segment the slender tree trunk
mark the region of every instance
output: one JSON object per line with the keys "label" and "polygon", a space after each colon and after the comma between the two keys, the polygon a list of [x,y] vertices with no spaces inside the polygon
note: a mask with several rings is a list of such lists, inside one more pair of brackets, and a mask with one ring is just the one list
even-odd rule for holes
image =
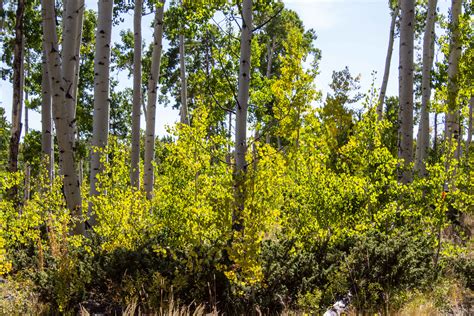
{"label": "slender tree trunk", "polygon": [[[61,61],[59,53],[55,19],[55,5],[54,0],[42,0],[43,30],[43,43],[46,53],[50,87],[52,96],[52,108],[56,127],[59,150],[59,163],[63,180],[64,192],[67,206],[73,216],[79,219],[74,229],[74,234],[84,234],[84,225],[82,221],[82,201],[78,177],[76,171],[74,157],[74,150],[72,138],[74,131],[68,120],[68,112],[66,106],[66,95],[68,87],[66,80],[61,76]],[[63,46],[67,44],[63,43]]]}
{"label": "slender tree trunk", "polygon": [[[14,172],[18,171],[18,161],[19,147],[22,125],[21,121],[22,115],[23,98],[24,58],[24,37],[23,20],[25,5],[24,0],[18,0],[17,3],[15,30],[14,48],[13,71],[13,91],[12,114],[12,122],[9,149],[9,171]],[[17,197],[18,189],[15,184],[10,190],[9,194],[11,199],[18,203]]]}
{"label": "slender tree trunk", "polygon": [[[184,25],[182,30],[183,34],[179,34],[179,45],[180,77],[181,89],[180,94],[181,98],[180,121],[181,124],[185,124],[189,125],[188,109],[187,98],[187,83],[186,76],[185,53],[185,38],[184,34],[185,28]],[[181,6],[183,5],[181,0]]]}
{"label": "slender tree trunk", "polygon": [[[30,199],[30,168],[29,161],[24,161],[25,167],[24,193],[24,201],[26,201]],[[28,91],[24,91],[24,98],[25,102],[24,107],[24,119],[25,133],[25,137],[28,135],[29,131],[29,113],[28,109],[26,105],[28,102]],[[25,51],[25,56],[27,68],[21,72],[25,75],[22,76],[22,87],[25,87],[25,79],[29,74],[28,68],[29,62],[28,56]]]}
{"label": "slender tree trunk", "polygon": [[[227,138],[230,139],[231,139],[232,135],[232,112],[229,111],[228,114],[228,125]],[[230,167],[231,163],[231,159],[232,157],[231,150],[231,146],[229,142],[227,149],[226,162]]]}
{"label": "slender tree trunk", "polygon": [[[24,196],[24,200],[26,201],[30,199],[30,171],[31,169],[28,161],[25,161],[25,179]],[[28,135],[29,129],[28,109],[25,105],[25,137]],[[25,100],[29,99],[27,98],[28,94],[26,92],[25,94]]]}
{"label": "slender tree trunk", "polygon": [[142,97],[141,101],[142,109],[145,121],[146,123],[147,119],[147,115],[146,110],[147,110],[146,108],[147,104],[145,103],[147,103],[144,97],[145,93],[146,93],[146,89],[142,89]]}
{"label": "slender tree trunk", "polygon": [[392,58],[393,48],[395,37],[395,33],[396,21],[398,17],[399,13],[399,6],[397,5],[394,9],[391,14],[392,16],[389,35],[389,42],[386,56],[384,72],[380,94],[376,111],[379,120],[383,119],[382,118],[383,112],[383,106],[384,102],[389,78],[391,61]]}
{"label": "slender tree trunk", "polygon": [[46,59],[46,54],[47,53],[43,52],[42,77],[42,106],[41,110],[42,120],[42,148],[43,158],[45,159],[48,175],[49,183],[52,184],[53,176],[54,157],[52,143],[52,127],[51,104],[51,96]]}
{"label": "slender tree trunk", "polygon": [[143,4],[141,0],[135,0],[134,17],[134,47],[133,70],[133,98],[132,121],[132,140],[131,163],[130,177],[132,186],[139,190],[140,186],[140,169],[139,165],[140,155],[140,123],[141,115],[142,93],[142,69],[141,65],[142,45],[142,35],[141,31],[142,11]]}
{"label": "slender tree trunk", "polygon": [[[110,68],[111,36],[112,28],[113,0],[100,0],[98,3],[98,22],[96,36],[96,52],[94,64],[94,104],[93,127],[90,182],[90,195],[94,196],[98,195],[96,176],[103,171],[103,165],[101,161],[103,154],[102,150],[108,145],[109,120],[110,102],[109,96],[110,84]],[[94,226],[96,222],[96,216],[92,212],[92,203],[89,207],[89,222],[90,226]]]}
{"label": "slender tree trunk", "polygon": [[64,30],[62,50],[62,65],[61,72],[64,82],[66,90],[65,97],[65,105],[67,113],[67,120],[73,131],[70,137],[73,144],[75,143],[75,137],[76,127],[75,118],[76,106],[77,86],[79,71],[80,48],[82,37],[82,23],[84,11],[84,0],[77,0],[75,1],[69,1],[65,2],[65,12],[63,12],[63,18],[66,18],[63,22]]}
{"label": "slender tree trunk", "polygon": [[10,142],[9,161],[9,172],[16,172],[18,169],[18,160],[19,146],[22,126],[21,122],[23,101],[23,89],[22,82],[24,76],[23,72],[24,56],[23,15],[24,17],[24,0],[18,0],[17,3],[15,30],[14,49],[13,72],[13,91],[12,114],[12,121]]}
{"label": "slender tree trunk", "polygon": [[179,44],[180,66],[181,88],[181,105],[180,122],[183,124],[189,124],[188,112],[187,97],[187,88],[185,58],[185,38],[183,34],[179,34]]}
{"label": "slender tree trunk", "polygon": [[275,37],[272,37],[272,41],[267,44],[267,65],[266,76],[269,80],[270,79],[272,71],[273,53],[273,52],[275,48]]}
{"label": "slender tree trunk", "polygon": [[452,146],[456,146],[454,153],[454,158],[459,159],[459,151],[457,145],[460,134],[459,113],[459,107],[456,103],[459,89],[458,83],[459,63],[462,50],[462,46],[460,39],[459,19],[462,9],[462,0],[452,0],[451,14],[450,31],[451,32],[449,48],[448,75],[447,107],[445,133],[447,142]]}
{"label": "slender tree trunk", "polygon": [[82,185],[84,177],[83,178],[84,172],[84,163],[83,159],[80,159],[79,164],[79,181],[81,185]]}
{"label": "slender tree trunk", "polygon": [[70,112],[69,116],[71,119],[70,124],[72,124],[74,130],[73,139],[75,140],[78,134],[76,122],[76,114],[78,91],[79,84],[80,64],[80,50],[82,42],[82,36],[84,13],[85,6],[84,4],[84,0],[78,0],[77,8],[77,12],[78,16],[77,18],[75,27],[76,37],[74,43],[74,74],[72,94],[72,98],[74,101],[74,106],[70,107]]}
{"label": "slender tree trunk", "polygon": [[423,58],[422,81],[422,93],[421,116],[418,130],[415,165],[415,170],[419,175],[423,177],[427,176],[425,162],[428,155],[429,145],[429,115],[431,91],[431,69],[433,64],[434,54],[435,30],[435,25],[437,0],[429,0],[428,5],[428,9],[425,29],[423,41]]}
{"label": "slender tree trunk", "polygon": [[469,110],[468,125],[466,143],[465,155],[468,159],[469,157],[469,153],[470,145],[472,138],[473,113],[474,101],[474,95],[471,95],[469,105]]}
{"label": "slender tree trunk", "polygon": [[210,74],[210,54],[209,31],[208,32],[207,30],[204,44],[206,48],[205,59],[206,78],[209,78]]}
{"label": "slender tree trunk", "polygon": [[238,93],[236,110],[235,141],[235,170],[234,174],[235,182],[235,206],[232,218],[232,230],[239,231],[243,230],[244,225],[242,215],[244,209],[246,193],[245,190],[245,179],[247,171],[246,155],[247,151],[246,137],[247,127],[247,112],[249,95],[251,52],[252,24],[252,0],[243,0],[242,5],[242,25],[240,51],[240,60],[238,86]]}
{"label": "slender tree trunk", "polygon": [[434,117],[434,132],[433,146],[433,150],[436,156],[438,155],[437,149],[438,151],[437,144],[438,126],[438,114],[439,113],[435,112]]}
{"label": "slender tree trunk", "polygon": [[151,70],[150,77],[148,83],[148,89],[147,106],[145,150],[144,173],[144,185],[146,194],[148,199],[152,198],[154,182],[154,172],[153,165],[155,150],[155,128],[156,106],[161,59],[163,30],[163,24],[164,6],[165,0],[160,0],[156,10],[154,24],[154,35]]}
{"label": "slender tree trunk", "polygon": [[414,27],[415,5],[414,0],[401,0],[400,36],[399,93],[400,110],[399,115],[400,126],[399,131],[399,148],[398,157],[403,159],[403,164],[399,179],[403,183],[407,183],[412,181],[412,173],[409,166],[413,159],[413,97],[414,63]]}

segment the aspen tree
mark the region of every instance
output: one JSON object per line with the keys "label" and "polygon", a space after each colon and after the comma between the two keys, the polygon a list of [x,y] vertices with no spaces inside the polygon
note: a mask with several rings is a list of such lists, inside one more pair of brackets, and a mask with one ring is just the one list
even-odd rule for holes
{"label": "aspen tree", "polygon": [[235,169],[234,173],[235,181],[235,206],[232,218],[232,226],[234,231],[241,231],[243,228],[243,223],[241,218],[245,203],[245,178],[247,171],[246,152],[247,154],[247,112],[249,96],[251,52],[252,26],[252,0],[243,0],[242,5],[242,26],[240,46],[240,61],[238,83],[238,92],[236,109],[235,138]]}
{"label": "aspen tree", "polygon": [[[24,40],[24,24],[23,20],[24,16],[25,6],[24,0],[18,0],[15,17],[15,31],[13,57],[13,89],[12,112],[12,122],[10,134],[9,155],[8,168],[11,173],[18,171],[18,160],[19,148],[22,126],[21,120],[22,116],[24,85],[24,51],[25,47]],[[16,185],[9,190],[10,198],[18,202],[17,197],[18,189]]]}
{"label": "aspen tree", "polygon": [[474,95],[471,95],[469,105],[469,110],[468,125],[466,143],[466,147],[465,154],[466,152],[466,157],[469,157],[469,150],[470,144],[472,140],[472,135],[473,115],[474,99]]}
{"label": "aspen tree", "polygon": [[[68,87],[67,82],[63,77],[61,67],[66,67],[66,65],[62,65],[59,50],[58,40],[56,28],[55,3],[53,0],[42,0],[43,36],[43,46],[46,52],[46,59],[48,74],[48,78],[52,96],[52,107],[59,149],[59,162],[62,178],[63,176],[63,188],[67,206],[71,212],[78,220],[74,228],[74,234],[84,234],[84,225],[82,222],[82,200],[79,181],[75,167],[73,138],[74,130],[69,121],[69,113],[66,105],[67,91],[71,91],[73,87]],[[77,39],[73,30],[72,36],[64,37],[62,47],[72,45],[71,42]],[[76,20],[81,12],[72,10],[70,17],[71,20]],[[71,67],[74,63],[67,63],[67,67]],[[69,70],[63,73],[74,73]]]}
{"label": "aspen tree", "polygon": [[42,132],[41,134],[42,154],[45,159],[49,183],[52,184],[53,176],[54,160],[54,156],[52,144],[52,127],[51,104],[51,94],[49,82],[47,66],[46,61],[46,54],[43,49],[42,75],[42,79],[41,84],[42,88],[41,111]]}
{"label": "aspen tree", "polygon": [[396,21],[399,15],[399,5],[397,4],[391,13],[391,21],[389,35],[389,41],[386,58],[383,78],[377,108],[376,108],[378,119],[382,119],[383,107],[387,87],[389,78],[391,61],[392,58],[393,48],[395,37],[395,33]]}
{"label": "aspen tree", "polygon": [[[15,31],[13,59],[13,91],[12,114],[12,121],[10,141],[9,162],[9,172],[16,172],[18,169],[18,160],[19,146],[22,126],[21,122],[23,102],[23,84],[22,86],[24,75],[23,71],[24,57],[24,25],[23,20],[25,8],[25,4],[24,0],[18,0],[17,5],[15,19]],[[16,195],[16,188],[13,188],[12,195]]]}
{"label": "aspen tree", "polygon": [[75,121],[77,86],[79,69],[80,49],[82,34],[82,22],[84,11],[84,0],[71,1],[64,2],[65,8],[65,12],[63,12],[63,24],[64,28],[63,32],[62,59],[62,63],[61,74],[64,81],[65,95],[65,105],[67,113],[67,120],[73,131],[73,133],[69,136],[74,147],[76,127]]}
{"label": "aspen tree", "polygon": [[162,48],[163,26],[164,4],[166,0],[160,0],[156,10],[154,24],[154,35],[152,53],[151,71],[148,83],[148,92],[146,116],[146,130],[145,149],[144,172],[144,187],[148,199],[151,199],[154,185],[154,176],[153,163],[155,151],[155,130],[156,106],[160,69]]}
{"label": "aspen tree", "polygon": [[[98,3],[98,22],[96,34],[96,53],[94,63],[94,103],[93,128],[91,162],[90,185],[90,192],[91,196],[98,195],[96,175],[103,170],[103,166],[101,162],[102,154],[101,150],[105,149],[108,143],[109,118],[110,106],[110,60],[113,5],[113,0],[100,0]],[[95,224],[96,218],[91,212],[91,207],[89,208],[90,222],[91,227]]]}
{"label": "aspen tree", "polygon": [[179,44],[180,66],[180,71],[181,89],[180,94],[181,92],[181,100],[180,121],[183,124],[189,124],[188,112],[187,97],[187,84],[186,77],[185,54],[185,37],[182,33],[179,36]]}
{"label": "aspen tree", "polygon": [[[26,201],[30,199],[30,182],[31,169],[29,161],[24,161],[25,168],[24,191],[24,196],[23,200]],[[24,91],[24,121],[25,133],[25,137],[28,135],[29,131],[29,114],[28,107],[25,105],[28,104],[28,91]],[[23,69],[22,74],[23,72],[22,81],[22,87],[25,87],[25,76],[26,78],[29,74],[29,70],[24,71]],[[25,59],[27,67],[29,63],[29,58],[26,56],[28,56],[25,52]]]}
{"label": "aspen tree", "polygon": [[141,64],[142,46],[142,39],[141,26],[143,5],[142,0],[135,0],[134,15],[134,55],[133,62],[133,98],[132,121],[131,163],[130,177],[132,186],[139,189],[140,185],[140,169],[139,165],[140,155],[140,122],[141,114],[142,92],[142,68]]}
{"label": "aspen tree", "polygon": [[425,30],[423,40],[423,56],[422,79],[422,99],[420,121],[418,131],[416,152],[415,155],[415,171],[421,176],[426,176],[425,162],[428,155],[429,145],[429,115],[431,92],[431,69],[433,65],[434,53],[435,31],[435,25],[437,0],[429,0],[427,13]]}
{"label": "aspen tree", "polygon": [[403,160],[403,164],[399,179],[403,183],[411,182],[412,178],[412,173],[407,166],[413,161],[413,92],[414,70],[414,40],[415,4],[414,0],[401,0],[400,3],[401,14],[400,19],[400,41],[399,64],[399,107],[400,105],[399,117],[400,127],[398,132],[399,136],[398,157]]}
{"label": "aspen tree", "polygon": [[457,144],[460,135],[459,112],[459,107],[457,104],[457,99],[459,88],[458,82],[459,66],[459,61],[461,56],[462,48],[461,40],[460,38],[459,19],[462,9],[462,0],[452,0],[451,13],[450,29],[449,58],[448,63],[447,108],[445,130],[445,136],[448,143],[456,147],[454,151],[454,158],[458,159],[460,154],[456,144]]}

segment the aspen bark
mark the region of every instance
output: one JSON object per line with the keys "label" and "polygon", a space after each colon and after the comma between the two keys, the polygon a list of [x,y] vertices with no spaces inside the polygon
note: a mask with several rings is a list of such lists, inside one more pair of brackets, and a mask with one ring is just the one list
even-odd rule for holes
{"label": "aspen bark", "polygon": [[419,175],[423,177],[427,176],[425,162],[428,155],[429,145],[429,116],[431,92],[431,70],[433,63],[434,55],[435,25],[437,0],[429,0],[427,13],[425,30],[423,40],[423,57],[422,80],[422,100],[420,117],[420,121],[418,129],[417,144],[415,156],[415,170]]}
{"label": "aspen bark", "polygon": [[55,20],[55,5],[54,0],[42,0],[43,34],[43,45],[46,52],[49,81],[52,97],[52,103],[53,115],[56,127],[59,150],[59,163],[63,180],[64,191],[67,207],[78,220],[74,228],[73,234],[84,234],[84,225],[82,221],[82,201],[79,182],[75,167],[74,156],[74,149],[71,137],[74,132],[72,127],[68,123],[68,112],[65,106],[67,86],[65,81],[61,75],[61,61],[59,52]]}
{"label": "aspen bark", "polygon": [[82,36],[82,24],[84,5],[84,0],[78,0],[74,1],[69,1],[65,2],[65,12],[63,12],[63,19],[64,31],[62,49],[62,65],[61,72],[65,87],[65,106],[67,113],[67,120],[73,131],[70,137],[73,144],[75,143],[75,136],[76,128],[75,119],[77,86],[79,71],[80,48]]}
{"label": "aspen bark", "polygon": [[48,172],[49,183],[52,184],[53,176],[54,156],[53,152],[52,139],[52,127],[51,104],[51,94],[49,82],[47,66],[46,61],[46,54],[43,50],[42,77],[42,102],[41,106],[42,128],[42,136],[41,140],[42,146],[42,153],[46,163],[46,167]]}
{"label": "aspen bark", "polygon": [[238,92],[236,109],[235,142],[235,169],[234,173],[235,183],[235,203],[234,212],[232,218],[232,230],[239,231],[243,230],[244,224],[242,220],[242,213],[244,209],[246,192],[245,191],[245,178],[247,171],[246,155],[247,151],[247,112],[249,95],[251,54],[252,24],[252,0],[243,0],[242,5],[242,25],[240,49],[240,60],[238,84]]}
{"label": "aspen bark", "polygon": [[[230,139],[231,139],[232,135],[232,112],[229,111],[228,114],[227,134],[227,138]],[[231,165],[232,156],[231,149],[231,145],[232,144],[228,143],[227,148],[226,161],[227,165]]]}
{"label": "aspen bark", "polygon": [[180,68],[181,90],[181,104],[180,123],[189,125],[188,111],[187,98],[187,88],[185,58],[185,38],[183,34],[179,34],[179,46],[180,64]]}
{"label": "aspen bark", "polygon": [[[30,199],[30,174],[31,168],[28,161],[25,161],[25,171],[24,192],[24,201],[26,201]],[[28,135],[29,129],[28,109],[25,105],[25,117],[24,115],[25,121],[25,137]],[[25,100],[29,99],[28,98],[26,92],[25,94]]]}
{"label": "aspen bark", "polygon": [[[110,88],[110,63],[111,41],[113,5],[113,0],[100,0],[98,3],[98,22],[96,34],[96,53],[94,63],[94,104],[93,127],[90,179],[90,196],[98,195],[97,184],[97,175],[103,171],[103,164],[101,161],[103,154],[102,150],[107,146],[108,142],[110,102],[109,96]],[[89,222],[90,226],[94,226],[96,222],[96,216],[92,212],[92,204],[89,207]]]}
{"label": "aspen bark", "polygon": [[70,114],[71,122],[69,123],[73,125],[74,132],[73,138],[74,140],[78,133],[76,123],[76,115],[77,101],[79,81],[80,67],[80,50],[82,42],[82,33],[83,27],[84,11],[85,7],[84,0],[78,0],[77,11],[78,16],[76,20],[75,31],[76,37],[74,43],[74,75],[73,84],[72,95],[74,102],[74,106],[70,108]]}
{"label": "aspen bark", "polygon": [[469,108],[468,127],[467,132],[466,145],[465,154],[468,159],[469,156],[469,150],[470,144],[472,140],[472,135],[473,115],[474,99],[474,95],[471,95],[469,104]]}
{"label": "aspen bark", "polygon": [[448,143],[456,147],[454,151],[454,158],[459,159],[459,152],[457,145],[460,134],[459,113],[459,107],[457,103],[457,99],[459,88],[458,84],[459,64],[462,50],[462,46],[460,39],[459,19],[462,9],[462,0],[452,0],[450,29],[451,37],[450,35],[448,70],[448,82],[447,105],[445,136]]}
{"label": "aspen bark", "polygon": [[[23,22],[25,6],[24,0],[18,0],[17,4],[15,24],[15,32],[13,56],[13,91],[12,114],[12,121],[10,139],[8,168],[11,173],[18,171],[18,160],[19,148],[22,126],[21,120],[22,118],[23,96],[24,90],[24,24]],[[18,189],[17,185],[13,185],[9,190],[8,194],[11,200],[17,205],[19,204]],[[21,208],[19,212],[21,215]]]}
{"label": "aspen bark", "polygon": [[151,71],[148,83],[148,89],[147,106],[145,150],[144,169],[144,186],[147,198],[151,200],[152,196],[154,183],[154,173],[153,164],[155,152],[155,130],[156,106],[161,59],[163,30],[163,24],[164,6],[165,0],[160,0],[156,10],[154,24],[154,35],[152,56]]}
{"label": "aspen bark", "polygon": [[383,106],[386,94],[387,87],[390,73],[390,68],[392,56],[395,37],[395,33],[396,21],[398,17],[399,13],[399,6],[397,5],[391,14],[392,15],[390,27],[389,38],[389,42],[386,56],[384,72],[378,103],[376,110],[377,114],[379,120],[381,120],[383,115]]}
{"label": "aspen bark", "polygon": [[[30,199],[30,173],[31,167],[30,169],[29,161],[24,161],[25,168],[24,191],[24,201],[26,201]],[[28,102],[28,91],[24,91],[24,121],[25,133],[25,137],[28,135],[29,131],[29,113],[28,109],[26,105]],[[25,51],[25,57],[24,57],[26,62],[27,68],[22,70],[23,75],[22,78],[22,84],[21,82],[22,87],[25,87],[25,78],[29,75],[28,68],[29,61],[28,56]]]}
{"label": "aspen bark", "polygon": [[[23,95],[23,79],[24,75],[23,71],[24,57],[24,24],[23,22],[25,6],[24,0],[18,0],[17,4],[15,26],[14,52],[13,65],[13,91],[12,114],[12,121],[10,141],[9,152],[9,172],[16,172],[18,169],[18,160],[19,146],[22,126],[21,121],[22,117]],[[16,187],[14,187],[11,192],[12,196],[15,196],[17,191]]]}
{"label": "aspen bark", "polygon": [[133,97],[132,120],[131,166],[130,175],[131,185],[137,189],[140,189],[140,169],[139,165],[140,155],[140,124],[141,114],[142,92],[142,68],[141,64],[142,46],[142,39],[141,26],[143,6],[142,0],[135,0],[134,15],[134,46],[133,69]]}
{"label": "aspen bark", "polygon": [[398,157],[403,160],[399,180],[403,183],[411,182],[412,178],[412,173],[409,166],[413,159],[413,92],[414,70],[414,39],[415,5],[414,0],[401,0],[400,35],[399,77],[399,104],[400,108],[399,115],[400,126],[399,131],[399,136]]}

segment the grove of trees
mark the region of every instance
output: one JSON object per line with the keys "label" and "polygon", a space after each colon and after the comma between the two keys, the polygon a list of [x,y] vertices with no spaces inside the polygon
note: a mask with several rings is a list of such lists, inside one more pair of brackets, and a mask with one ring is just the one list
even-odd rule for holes
{"label": "grove of trees", "polygon": [[[76,313],[237,314],[322,313],[341,297],[350,297],[349,314],[403,314],[422,306],[426,315],[449,313],[467,315],[473,311],[473,252],[471,235],[474,221],[474,158],[472,144],[472,109],[474,101],[474,3],[469,0],[451,0],[449,15],[440,14],[437,0],[389,0],[391,19],[386,61],[380,89],[374,83],[368,92],[361,91],[360,76],[352,74],[346,65],[333,72],[329,93],[324,97],[317,87],[321,53],[317,46],[317,30],[306,29],[300,17],[280,0],[98,0],[96,9],[87,8],[84,0],[1,0],[0,5],[1,76],[12,85],[11,115],[0,105],[0,313]],[[156,108],[166,105],[179,109],[179,121],[169,129],[169,136],[157,137],[156,126],[162,123]],[[398,95],[387,94],[391,64],[398,61]],[[120,31],[120,42],[114,42],[111,35],[127,14],[134,17],[129,29]],[[41,112],[41,131],[28,128],[28,112]],[[124,88],[116,74],[129,78],[131,88]],[[399,57],[396,61],[391,54],[399,36]],[[153,15],[152,25],[144,25],[143,16]]]}

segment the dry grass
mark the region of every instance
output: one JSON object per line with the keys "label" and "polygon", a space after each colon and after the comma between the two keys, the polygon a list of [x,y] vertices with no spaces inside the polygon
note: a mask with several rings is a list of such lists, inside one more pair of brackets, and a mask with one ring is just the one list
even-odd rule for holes
{"label": "dry grass", "polygon": [[[134,315],[143,316],[192,316],[217,316],[218,314],[217,312],[207,313],[205,311],[205,307],[202,305],[192,309],[188,306],[174,306],[174,304],[170,304],[166,309],[161,309],[158,311],[149,313],[149,311],[146,312],[142,311],[136,302],[132,302],[127,306],[122,315],[125,316],[136,316]],[[90,313],[81,305],[80,316],[90,316]]]}
{"label": "dry grass", "polygon": [[0,315],[32,315],[45,314],[48,310],[47,306],[41,303],[37,294],[32,290],[33,286],[30,282],[14,282],[16,281],[2,279],[0,283]]}

